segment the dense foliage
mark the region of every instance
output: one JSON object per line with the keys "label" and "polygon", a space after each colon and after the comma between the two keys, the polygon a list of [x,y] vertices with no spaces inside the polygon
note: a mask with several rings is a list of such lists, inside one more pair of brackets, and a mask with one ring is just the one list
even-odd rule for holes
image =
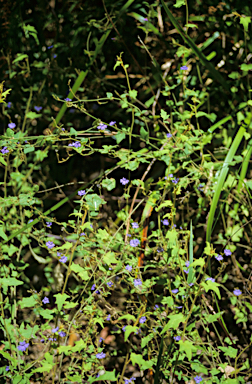
{"label": "dense foliage", "polygon": [[168,383],[251,383],[251,251],[252,247],[251,206],[252,101],[251,92],[251,10],[246,2],[192,1],[104,1],[61,0],[14,1],[1,2],[2,44],[0,94],[0,173],[1,177],[0,218],[1,257],[0,270],[0,382],[17,384],[40,383]]}

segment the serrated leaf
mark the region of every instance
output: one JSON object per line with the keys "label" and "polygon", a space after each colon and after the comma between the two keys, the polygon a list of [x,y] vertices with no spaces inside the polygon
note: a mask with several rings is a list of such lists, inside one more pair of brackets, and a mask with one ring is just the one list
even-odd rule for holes
{"label": "serrated leaf", "polygon": [[38,118],[42,116],[42,114],[38,114],[35,112],[30,111],[30,113],[29,111],[26,115],[26,118],[33,119],[34,119]]}
{"label": "serrated leaf", "polygon": [[25,283],[21,281],[16,279],[16,278],[9,277],[7,278],[0,278],[0,285],[7,286],[15,286],[22,285]]}
{"label": "serrated leaf", "polygon": [[71,264],[71,265],[70,269],[76,273],[85,281],[87,281],[89,278],[88,272],[82,267],[80,265],[76,264]]}
{"label": "serrated leaf", "polygon": [[165,333],[168,329],[176,329],[178,328],[180,323],[185,321],[185,318],[183,314],[181,313],[177,314],[167,316],[170,318],[170,319],[167,324],[166,324],[161,332],[161,334]]}
{"label": "serrated leaf", "polygon": [[23,297],[21,301],[19,301],[19,304],[22,310],[24,308],[36,307],[34,306],[38,303],[37,302],[33,296],[29,296],[31,297]]}
{"label": "serrated leaf", "polygon": [[141,370],[145,370],[151,368],[154,364],[155,363],[151,360],[149,360],[147,361],[143,359],[142,355],[138,354],[136,354],[132,352],[130,356],[131,361],[133,366],[137,363],[140,369]]}
{"label": "serrated leaf", "polygon": [[181,340],[179,340],[179,347],[181,352],[185,352],[187,357],[189,361],[192,359],[192,352],[195,351],[196,353],[197,349],[193,344],[193,343],[188,340],[185,340],[184,342]]}
{"label": "serrated leaf", "polygon": [[192,264],[190,264],[190,267],[194,267],[199,266],[203,267],[205,264],[205,260],[204,258],[200,258],[195,260],[194,260]]}
{"label": "serrated leaf", "polygon": [[221,285],[215,282],[213,282],[209,280],[205,281],[207,282],[202,282],[201,285],[207,293],[209,290],[213,290],[217,295],[220,300],[221,298],[220,292],[218,287],[219,286]]}

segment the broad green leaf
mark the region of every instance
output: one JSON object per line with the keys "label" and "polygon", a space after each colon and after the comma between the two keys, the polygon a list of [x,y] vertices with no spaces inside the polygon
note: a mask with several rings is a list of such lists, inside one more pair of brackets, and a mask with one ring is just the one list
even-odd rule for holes
{"label": "broad green leaf", "polygon": [[26,145],[24,148],[24,154],[31,153],[29,152],[34,152],[35,151],[35,147],[30,145]]}
{"label": "broad green leaf", "polygon": [[26,115],[26,118],[33,119],[34,119],[38,118],[42,116],[42,114],[38,114],[35,112],[30,111],[30,113],[29,111]]}
{"label": "broad green leaf", "polygon": [[190,267],[194,267],[199,266],[203,267],[205,264],[205,260],[204,258],[200,258],[195,260],[194,260],[192,264],[190,264]]}
{"label": "broad green leaf", "polygon": [[13,64],[26,58],[28,58],[28,55],[26,54],[17,53],[17,55],[16,59],[13,60],[12,63]]}
{"label": "broad green leaf", "polygon": [[103,179],[102,182],[102,186],[108,190],[109,191],[110,191],[116,187],[116,182],[114,178],[105,178],[107,179]]}
{"label": "broad green leaf", "polygon": [[19,306],[20,304],[21,309],[25,308],[34,307],[37,303],[37,302],[33,296],[29,296],[31,297],[23,297],[21,301],[18,302]]}
{"label": "broad green leaf", "polygon": [[88,270],[86,270],[78,264],[73,264],[75,263],[71,264],[70,269],[74,272],[78,274],[78,276],[79,276],[85,281],[87,281],[89,279],[89,275],[87,271]]}
{"label": "broad green leaf", "polygon": [[141,341],[141,348],[145,348],[145,347],[150,341],[151,340],[153,339],[155,335],[153,334],[148,334],[147,336],[142,338]]}
{"label": "broad green leaf", "polygon": [[126,342],[128,339],[131,333],[136,333],[138,331],[138,327],[129,325],[128,326],[127,324],[126,329],[124,333],[124,341]]}
{"label": "broad green leaf", "polygon": [[137,363],[140,369],[141,370],[145,370],[151,368],[154,364],[155,363],[151,360],[147,360],[149,361],[144,360],[141,354],[136,354],[132,352],[130,355],[130,359],[132,363],[133,367]]}
{"label": "broad green leaf", "polygon": [[185,321],[185,318],[183,314],[181,313],[178,314],[170,315],[167,317],[170,318],[170,319],[167,324],[166,324],[161,332],[161,334],[165,333],[168,329],[176,329],[178,328],[180,323]]}
{"label": "broad green leaf", "polygon": [[0,229],[0,235],[4,240],[8,240],[8,238],[3,229],[3,226],[1,226]]}
{"label": "broad green leaf", "polygon": [[141,139],[146,140],[147,142],[149,135],[148,131],[147,131],[143,128],[145,127],[141,127],[140,130],[140,135]]}
{"label": "broad green leaf", "polygon": [[230,346],[226,347],[218,346],[218,350],[219,349],[223,351],[225,356],[227,356],[231,358],[235,358],[237,355],[238,350]]}
{"label": "broad green leaf", "polygon": [[9,277],[7,278],[0,278],[0,285],[7,286],[15,286],[22,285],[25,283],[21,281],[16,279],[16,278]]}
{"label": "broad green leaf", "polygon": [[113,252],[109,251],[105,254],[104,254],[102,258],[104,263],[108,265],[115,264],[117,264],[118,260],[116,258],[116,254]]}
{"label": "broad green leaf", "polygon": [[185,352],[187,357],[190,362],[192,358],[192,352],[196,352],[197,350],[197,349],[193,344],[193,343],[188,340],[185,340],[184,342],[181,340],[179,340],[179,348],[181,352]]}
{"label": "broad green leaf", "polygon": [[213,282],[209,280],[205,281],[207,282],[202,282],[201,285],[207,293],[209,290],[213,290],[217,295],[220,300],[221,298],[220,292],[218,287],[219,286],[221,285],[215,282]]}
{"label": "broad green leaf", "polygon": [[249,16],[244,16],[246,17],[241,16],[240,18],[240,22],[243,26],[245,31],[248,32],[248,26],[251,21],[251,17]]}
{"label": "broad green leaf", "polygon": [[64,294],[59,293],[54,295],[53,295],[56,299],[56,303],[59,311],[61,311],[62,307],[65,302],[70,296],[64,293]]}
{"label": "broad green leaf", "polygon": [[115,369],[111,372],[106,372],[97,378],[96,377],[94,381],[99,381],[103,382],[108,381],[110,382],[117,381],[116,377],[115,376],[115,371],[116,373]]}

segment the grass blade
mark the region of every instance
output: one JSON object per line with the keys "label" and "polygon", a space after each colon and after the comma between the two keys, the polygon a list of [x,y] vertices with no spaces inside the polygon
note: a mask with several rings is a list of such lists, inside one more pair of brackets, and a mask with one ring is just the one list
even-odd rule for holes
{"label": "grass blade", "polygon": [[[193,232],[192,225],[192,221],[191,219],[190,226],[190,233],[189,250],[189,258],[190,266],[193,262]],[[189,272],[187,280],[188,284],[192,283],[192,282],[194,275],[193,271],[193,267],[189,267]]]}
{"label": "grass blade", "polygon": [[232,161],[235,154],[236,153],[242,139],[245,131],[246,131],[246,129],[243,125],[239,130],[230,148],[224,161],[222,169],[219,176],[211,206],[207,223],[206,241],[210,242],[214,217],[217,206],[223,186],[229,169],[229,165]]}
{"label": "grass blade", "polygon": [[193,41],[185,32],[179,24],[166,5],[163,0],[161,0],[163,6],[166,12],[172,23],[184,40],[190,47],[201,62],[210,72],[212,77],[213,78],[219,82],[226,90],[230,91],[229,87],[226,82],[222,76],[215,68],[212,63],[209,62],[206,57]]}

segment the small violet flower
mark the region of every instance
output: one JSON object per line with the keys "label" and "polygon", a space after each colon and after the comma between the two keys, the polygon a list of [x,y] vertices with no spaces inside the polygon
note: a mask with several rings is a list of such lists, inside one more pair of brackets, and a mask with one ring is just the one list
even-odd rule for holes
{"label": "small violet flower", "polygon": [[139,226],[137,222],[132,222],[134,223],[131,223],[133,229],[135,229],[139,228]]}
{"label": "small violet flower", "polygon": [[130,272],[132,269],[132,265],[131,267],[128,263],[128,265],[126,265],[125,269]]}
{"label": "small violet flower", "polygon": [[51,249],[56,245],[51,241],[47,241],[46,244],[46,246],[50,249]]}
{"label": "small violet flower", "polygon": [[54,328],[52,329],[52,333],[56,333],[59,329],[59,327]]}
{"label": "small violet flower", "polygon": [[49,301],[48,297],[46,297],[42,300],[43,304],[45,304],[49,303]]}
{"label": "small violet flower", "polygon": [[127,180],[124,176],[121,180],[120,178],[120,181],[122,185],[126,185],[129,181],[130,180]]}
{"label": "small violet flower", "polygon": [[176,288],[170,291],[174,294],[178,293],[179,290]]}
{"label": "small violet flower", "polygon": [[111,281],[107,283],[108,288],[109,287],[112,287],[113,283],[113,281],[112,283]]}
{"label": "small violet flower", "polygon": [[21,341],[23,342],[20,342],[17,348],[19,350],[23,352],[29,347],[29,343],[24,342],[26,341]]}
{"label": "small violet flower", "polygon": [[8,126],[11,130],[12,129],[16,127],[16,124],[14,123],[9,123]]}
{"label": "small violet flower", "polygon": [[210,280],[208,281],[215,282],[215,279],[211,277],[209,277],[205,279],[207,281]]}
{"label": "small violet flower", "polygon": [[67,97],[67,98],[64,99],[65,101],[70,102],[73,100],[71,99]]}
{"label": "small violet flower", "polygon": [[142,285],[142,281],[139,277],[139,279],[135,279],[133,280],[134,284],[135,287],[140,286]]}
{"label": "small violet flower", "polygon": [[190,264],[190,261],[186,261],[185,266],[188,268]]}
{"label": "small violet flower", "polygon": [[198,384],[203,380],[201,376],[196,376],[195,378],[194,376],[195,383]]}
{"label": "small violet flower", "polygon": [[46,226],[50,228],[52,224],[52,222],[46,222]]}
{"label": "small violet flower", "polygon": [[50,45],[52,46],[48,46],[47,49],[50,49],[54,47],[54,45]]}
{"label": "small violet flower", "polygon": [[166,136],[168,138],[172,137],[172,134],[171,133],[167,133]]}
{"label": "small violet flower", "polygon": [[7,103],[7,108],[11,108],[12,107],[12,103],[10,102]]}
{"label": "small violet flower", "polygon": [[8,366],[6,366],[5,370],[8,371],[10,370],[10,367]]}
{"label": "small violet flower", "polygon": [[78,195],[81,196],[85,195],[86,194],[85,190],[80,190],[79,192],[78,190]]}
{"label": "small violet flower", "polygon": [[61,332],[58,332],[58,335],[61,337],[65,337],[66,335],[67,334],[63,331],[59,331]]}
{"label": "small violet flower", "polygon": [[134,239],[130,240],[130,246],[135,247],[137,247],[140,243],[141,242],[137,239]]}
{"label": "small violet flower", "polygon": [[106,319],[108,321],[112,320],[111,319],[111,315],[109,314]]}
{"label": "small violet flower", "polygon": [[163,219],[165,220],[162,220],[163,225],[167,225],[168,227],[169,223],[168,219]]}
{"label": "small violet flower", "polygon": [[180,67],[180,70],[188,70],[188,67],[187,66],[184,66]]}
{"label": "small violet flower", "polygon": [[59,260],[60,262],[65,263],[66,263],[67,259],[68,259],[67,256],[62,256]]}
{"label": "small violet flower", "polygon": [[1,153],[4,154],[9,153],[9,149],[8,151],[7,146],[5,146],[1,149]]}
{"label": "small violet flower", "polygon": [[223,256],[218,254],[219,255],[215,256],[216,260],[220,261],[223,260]]}
{"label": "small violet flower", "polygon": [[111,126],[112,126],[117,123],[116,122],[116,121],[112,121],[108,124]]}
{"label": "small violet flower", "polygon": [[106,357],[106,354],[103,352],[99,352],[101,353],[96,354],[96,356],[98,359],[102,359]]}
{"label": "small violet flower", "polygon": [[236,288],[233,292],[234,295],[237,296],[238,296],[242,294],[241,290],[237,289]]}
{"label": "small violet flower", "polygon": [[176,336],[175,335],[174,340],[177,341],[181,340],[181,337],[180,336]]}
{"label": "small violet flower", "polygon": [[230,250],[226,249],[224,251],[225,256],[230,256],[232,254]]}
{"label": "small violet flower", "polygon": [[107,125],[105,124],[99,124],[97,127],[97,129],[102,130],[106,129],[107,127]]}
{"label": "small violet flower", "polygon": [[146,320],[146,316],[142,316],[139,321],[140,324],[143,324]]}
{"label": "small violet flower", "polygon": [[39,111],[43,108],[40,106],[34,106],[34,108],[37,112],[41,112]]}

